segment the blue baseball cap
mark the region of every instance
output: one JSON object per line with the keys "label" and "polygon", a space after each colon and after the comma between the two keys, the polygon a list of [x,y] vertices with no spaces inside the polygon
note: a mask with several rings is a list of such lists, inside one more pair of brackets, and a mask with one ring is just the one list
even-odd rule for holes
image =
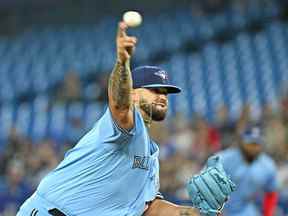
{"label": "blue baseball cap", "polygon": [[255,126],[253,127],[249,127],[246,129],[245,130],[241,136],[243,142],[248,144],[250,143],[263,144],[264,142],[262,134],[262,130],[259,127]]}
{"label": "blue baseball cap", "polygon": [[155,66],[141,66],[132,70],[133,87],[134,89],[139,88],[165,88],[167,91],[167,93],[179,93],[181,92],[181,88],[171,84],[169,80],[167,72],[159,67]]}

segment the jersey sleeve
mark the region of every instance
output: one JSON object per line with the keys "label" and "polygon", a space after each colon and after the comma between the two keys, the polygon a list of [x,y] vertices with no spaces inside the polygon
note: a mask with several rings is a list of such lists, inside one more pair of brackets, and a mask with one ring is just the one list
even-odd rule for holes
{"label": "jersey sleeve", "polygon": [[266,186],[265,189],[266,192],[272,192],[276,191],[278,187],[277,180],[277,170],[275,164],[271,162],[270,165],[270,167],[265,186]]}
{"label": "jersey sleeve", "polygon": [[135,109],[135,107],[133,111],[134,119],[134,125],[132,129],[128,130],[121,128],[113,118],[110,110],[108,106],[104,114],[95,125],[94,129],[96,130],[98,135],[103,141],[103,143],[118,144],[122,145],[121,144],[129,142],[130,139],[135,135],[137,128],[137,119],[139,119],[140,112]]}

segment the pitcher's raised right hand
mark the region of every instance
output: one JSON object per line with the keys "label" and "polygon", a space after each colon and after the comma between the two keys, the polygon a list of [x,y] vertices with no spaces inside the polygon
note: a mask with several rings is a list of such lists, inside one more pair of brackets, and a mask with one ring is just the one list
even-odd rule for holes
{"label": "pitcher's raised right hand", "polygon": [[137,39],[136,37],[128,36],[126,33],[127,27],[128,29],[127,23],[126,25],[123,21],[118,23],[118,28],[116,40],[117,48],[117,61],[122,64],[126,62],[128,59],[129,61],[135,49],[136,43],[137,43]]}

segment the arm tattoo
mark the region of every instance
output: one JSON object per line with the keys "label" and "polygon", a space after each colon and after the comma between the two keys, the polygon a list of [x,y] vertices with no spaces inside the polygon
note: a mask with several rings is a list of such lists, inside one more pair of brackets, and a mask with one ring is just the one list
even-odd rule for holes
{"label": "arm tattoo", "polygon": [[120,64],[122,63],[117,62],[110,76],[109,81],[108,88],[109,94],[111,94],[113,102],[116,104],[116,108],[119,109],[127,109],[130,107],[131,103],[131,98],[132,82],[132,78],[130,68],[130,64],[128,60],[125,64]]}
{"label": "arm tattoo", "polygon": [[180,211],[180,215],[178,216],[195,216],[196,215],[195,210],[191,207],[181,207]]}

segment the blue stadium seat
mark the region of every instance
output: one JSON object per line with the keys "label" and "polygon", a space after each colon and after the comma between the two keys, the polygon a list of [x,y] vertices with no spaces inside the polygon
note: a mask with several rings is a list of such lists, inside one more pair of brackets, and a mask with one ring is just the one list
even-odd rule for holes
{"label": "blue stadium seat", "polygon": [[6,142],[10,133],[10,129],[14,126],[15,118],[16,120],[15,110],[15,106],[14,106],[10,104],[5,104],[0,107],[0,118],[2,123],[0,129],[1,137],[0,139],[1,141],[4,145],[8,142]]}
{"label": "blue stadium seat", "polygon": [[32,104],[32,122],[33,122],[31,127],[30,136],[33,139],[31,140],[37,141],[42,139],[46,137],[47,133],[48,125],[48,116],[49,118],[48,111],[48,97],[44,95],[43,95],[35,98]]}

